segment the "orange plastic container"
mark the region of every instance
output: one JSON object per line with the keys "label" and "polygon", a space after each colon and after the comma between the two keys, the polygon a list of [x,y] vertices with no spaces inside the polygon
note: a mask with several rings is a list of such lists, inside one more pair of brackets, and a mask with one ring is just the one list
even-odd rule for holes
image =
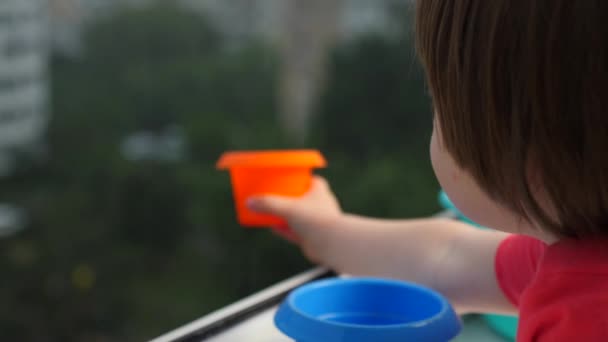
{"label": "orange plastic container", "polygon": [[246,151],[228,152],[222,155],[217,164],[218,169],[229,170],[231,178],[238,221],[242,226],[251,227],[274,227],[286,224],[281,218],[270,215],[256,213],[248,209],[246,203],[247,199],[253,196],[264,195],[276,195],[292,197],[300,197],[308,191],[311,185],[313,169],[325,167],[327,163],[321,153],[315,150],[287,150],[283,151]]}

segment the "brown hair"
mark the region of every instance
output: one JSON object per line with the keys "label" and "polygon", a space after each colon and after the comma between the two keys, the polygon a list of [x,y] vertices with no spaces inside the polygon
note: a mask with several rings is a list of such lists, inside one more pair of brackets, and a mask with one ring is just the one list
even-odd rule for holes
{"label": "brown hair", "polygon": [[[608,235],[608,106],[608,1],[602,0],[418,0],[416,20],[417,49],[425,70],[444,145],[460,166],[472,174],[482,188],[493,198],[525,219],[538,223],[545,229],[559,236],[586,237],[594,235]],[[535,200],[538,188],[548,200],[551,215]]]}

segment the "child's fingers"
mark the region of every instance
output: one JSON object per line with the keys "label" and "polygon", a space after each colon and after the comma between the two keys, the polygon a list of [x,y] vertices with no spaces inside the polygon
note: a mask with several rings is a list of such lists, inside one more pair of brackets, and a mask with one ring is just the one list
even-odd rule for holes
{"label": "child's fingers", "polygon": [[325,178],[321,176],[315,175],[314,174],[312,184],[312,189],[320,189],[327,190],[330,188],[329,184]]}
{"label": "child's fingers", "polygon": [[295,200],[291,198],[275,196],[263,196],[259,197],[252,197],[247,200],[247,204],[248,208],[252,210],[257,212],[271,214],[282,217],[286,217],[289,216],[290,212],[293,207]]}

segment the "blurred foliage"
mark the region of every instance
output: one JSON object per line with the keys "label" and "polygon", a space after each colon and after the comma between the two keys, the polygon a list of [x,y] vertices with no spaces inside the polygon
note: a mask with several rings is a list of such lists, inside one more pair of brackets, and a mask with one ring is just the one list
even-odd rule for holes
{"label": "blurred foliage", "polygon": [[[55,58],[52,65],[53,115],[49,131],[50,159],[42,165],[23,165],[13,177],[0,180],[0,200],[22,205],[31,214],[28,229],[15,238],[0,240],[0,303],[0,332],[2,341],[138,341],[158,335],[309,267],[296,249],[263,230],[243,230],[235,224],[228,175],[216,171],[213,164],[222,151],[233,149],[287,148],[296,146],[278,128],[276,102],[277,59],[271,48],[257,41],[236,50],[223,48],[222,38],[201,17],[164,4],[149,8],[126,10],[96,21],[86,33],[86,54],[77,60]],[[324,170],[346,210],[384,217],[427,215],[436,210],[435,196],[437,188],[425,151],[430,129],[430,118],[422,79],[406,31],[401,40],[370,36],[337,47],[333,55],[328,82],[307,147],[322,149],[330,161],[330,169]],[[176,163],[153,161],[132,162],[124,159],[119,148],[128,135],[140,131],[160,132],[170,124],[184,128],[188,149],[187,157]]]}

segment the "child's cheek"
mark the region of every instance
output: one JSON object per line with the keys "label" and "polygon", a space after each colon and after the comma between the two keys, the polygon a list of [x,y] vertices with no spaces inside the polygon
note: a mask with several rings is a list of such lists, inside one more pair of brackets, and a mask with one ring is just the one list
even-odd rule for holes
{"label": "child's cheek", "polygon": [[450,178],[452,182],[458,182],[461,177],[459,176],[461,175],[460,172],[451,171]]}

